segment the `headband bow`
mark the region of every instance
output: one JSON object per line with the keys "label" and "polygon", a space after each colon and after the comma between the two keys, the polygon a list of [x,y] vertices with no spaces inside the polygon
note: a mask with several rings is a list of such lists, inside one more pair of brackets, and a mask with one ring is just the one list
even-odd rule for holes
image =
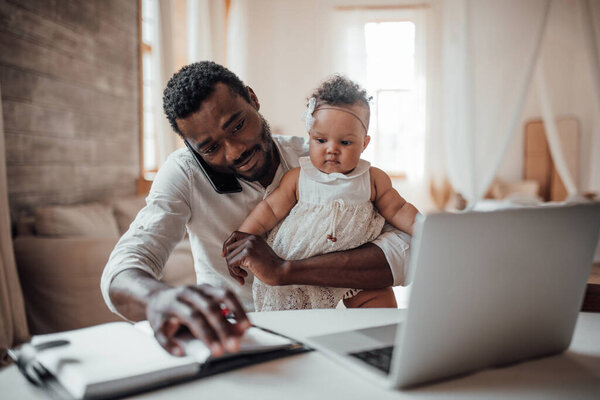
{"label": "headband bow", "polygon": [[306,130],[309,132],[315,122],[315,118],[313,116],[314,112],[319,110],[326,109],[331,109],[340,111],[345,112],[353,116],[358,119],[364,129],[366,134],[368,130],[368,121],[365,123],[361,117],[356,113],[349,108],[332,105],[325,103],[317,105],[316,99],[315,97],[311,97],[308,102],[307,108],[303,114],[302,119],[305,123]]}

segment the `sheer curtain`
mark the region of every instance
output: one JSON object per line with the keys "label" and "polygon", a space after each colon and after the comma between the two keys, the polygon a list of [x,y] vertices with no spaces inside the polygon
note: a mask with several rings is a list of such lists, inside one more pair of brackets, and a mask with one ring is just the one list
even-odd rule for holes
{"label": "sheer curtain", "polygon": [[366,10],[358,9],[333,13],[331,34],[332,38],[332,60],[333,70],[339,73],[343,74],[356,81],[365,87],[367,83],[367,58],[365,40],[364,25],[368,20]]}
{"label": "sheer curtain", "polygon": [[229,69],[237,74],[242,80],[246,81],[248,77],[248,64],[247,60],[248,54],[248,33],[247,35],[249,12],[249,5],[247,0],[231,0],[227,26],[226,55],[226,64]]}
{"label": "sheer curtain", "polygon": [[446,0],[443,7],[443,83],[442,114],[447,173],[453,187],[472,205],[485,194],[493,179],[514,133],[519,129],[518,125],[528,89],[532,80],[548,15],[550,0],[532,0],[524,2],[519,0],[496,1],[492,0]]}
{"label": "sheer curtain", "polygon": [[0,323],[0,366],[5,365],[8,361],[6,352],[8,348],[28,340],[29,336],[23,299],[15,262],[12,243],[7,184],[4,132],[3,128],[2,99],[0,89]]}
{"label": "sheer curtain", "polygon": [[[568,198],[574,200],[582,197],[582,184],[574,179],[567,164],[563,151],[552,105],[552,97],[548,89],[548,81],[546,77],[544,56],[539,58],[536,73],[536,89],[539,101],[546,134],[552,159],[555,167],[568,193]],[[600,59],[594,22],[592,4],[590,0],[579,0],[577,5],[579,9],[581,30],[582,34],[580,38],[584,45],[588,63],[589,74],[594,94],[594,104],[588,104],[590,108],[597,110],[597,115],[600,115]],[[594,159],[600,158],[600,154],[590,157],[590,166],[583,166],[593,172],[595,168],[600,169],[600,165],[594,166]],[[600,126],[593,126],[593,134],[597,143],[600,138]],[[584,182],[584,186],[590,186],[590,182]],[[592,153],[595,148],[592,144]]]}
{"label": "sheer curtain", "polygon": [[152,40],[153,45],[152,52],[152,64],[151,68],[152,74],[152,106],[154,107],[153,118],[153,125],[155,130],[157,157],[157,166],[160,167],[164,162],[170,153],[178,148],[178,141],[177,136],[173,131],[162,109],[162,103],[163,91],[169,79],[175,71],[175,62],[173,40],[172,17],[172,4],[168,1],[157,1],[157,6],[153,8],[154,13],[153,18],[156,22]]}
{"label": "sheer curtain", "polygon": [[227,30],[225,1],[220,0],[216,1],[208,0],[187,0],[187,16],[188,62],[191,63],[204,60],[211,60],[221,64],[225,63],[226,52],[225,51]]}

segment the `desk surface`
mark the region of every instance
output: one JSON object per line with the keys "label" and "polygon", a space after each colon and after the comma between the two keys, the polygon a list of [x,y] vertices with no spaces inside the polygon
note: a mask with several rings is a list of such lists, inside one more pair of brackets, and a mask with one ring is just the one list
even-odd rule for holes
{"label": "desk surface", "polygon": [[[311,352],[250,367],[133,397],[137,399],[195,399],[199,398],[242,399],[303,399],[312,398],[335,399],[362,399],[366,398],[389,399],[571,399],[600,399],[600,313],[580,313],[572,344],[568,351],[560,355],[526,362],[503,368],[482,371],[460,378],[430,385],[407,391],[388,390],[378,386],[316,352]],[[329,333],[350,329],[379,325],[401,320],[405,310],[311,310],[256,313],[250,315],[255,324],[273,329],[299,339],[311,335]],[[11,366],[0,371],[0,386],[3,399],[41,399],[46,397],[37,388],[33,387]]]}

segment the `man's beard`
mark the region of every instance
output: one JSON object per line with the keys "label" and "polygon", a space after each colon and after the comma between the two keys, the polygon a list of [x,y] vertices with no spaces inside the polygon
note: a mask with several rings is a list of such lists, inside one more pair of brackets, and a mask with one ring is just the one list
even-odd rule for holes
{"label": "man's beard", "polygon": [[259,169],[255,171],[249,176],[241,175],[234,170],[234,175],[239,178],[243,179],[250,182],[258,181],[267,175],[269,172],[273,162],[273,157],[274,145],[269,124],[263,116],[259,113],[260,118],[263,126],[261,134],[261,144],[259,144],[250,149],[239,158],[243,159],[245,154],[248,154],[256,150],[264,152],[265,156],[264,164]]}

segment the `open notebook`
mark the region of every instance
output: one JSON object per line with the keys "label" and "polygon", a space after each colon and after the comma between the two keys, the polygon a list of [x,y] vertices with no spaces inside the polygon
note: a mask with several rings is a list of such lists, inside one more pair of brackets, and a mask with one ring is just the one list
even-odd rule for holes
{"label": "open notebook", "polygon": [[109,398],[144,391],[182,381],[194,379],[239,367],[306,351],[302,345],[287,338],[256,327],[251,327],[244,335],[239,353],[226,355],[219,358],[210,358],[210,350],[199,340],[191,339],[185,343],[186,357],[172,357],[155,341],[149,323],[145,321],[134,325],[124,322],[114,322],[66,332],[35,336],[31,343],[34,347],[43,348],[43,344],[60,340],[67,340],[68,344],[45,349],[35,354],[35,361],[40,363],[48,373],[46,378],[53,381],[55,392],[57,387],[64,390],[60,397],[71,397],[76,399]]}

